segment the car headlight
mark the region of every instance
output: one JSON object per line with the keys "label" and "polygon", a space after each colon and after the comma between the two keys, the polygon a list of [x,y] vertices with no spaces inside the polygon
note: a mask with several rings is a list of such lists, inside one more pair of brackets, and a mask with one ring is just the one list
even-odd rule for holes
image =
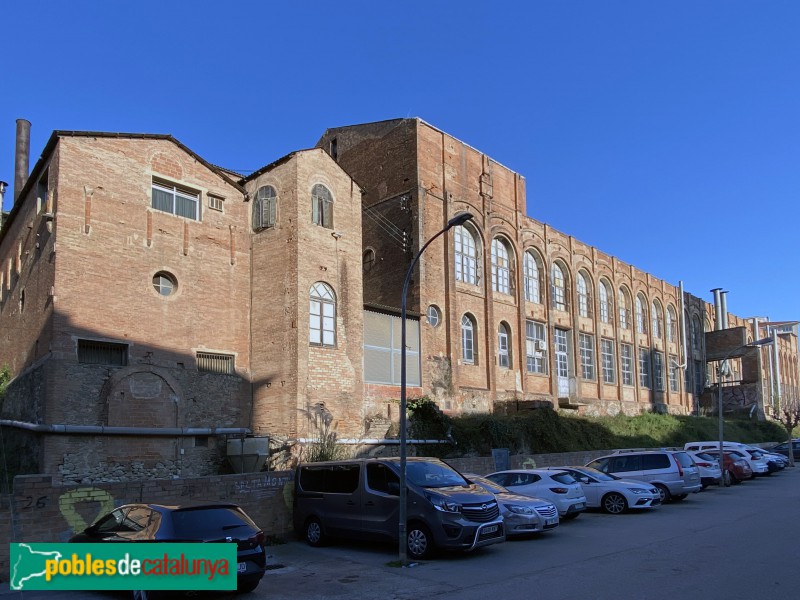
{"label": "car headlight", "polygon": [[518,505],[512,504],[504,504],[505,508],[509,510],[510,512],[518,514],[530,515],[535,513],[535,510],[527,506]]}
{"label": "car headlight", "polygon": [[462,508],[460,504],[442,496],[431,494],[426,494],[426,497],[436,509],[445,512],[460,513]]}
{"label": "car headlight", "polygon": [[627,488],[628,490],[634,494],[635,494],[639,495],[648,493],[650,492],[646,489],[642,488]]}

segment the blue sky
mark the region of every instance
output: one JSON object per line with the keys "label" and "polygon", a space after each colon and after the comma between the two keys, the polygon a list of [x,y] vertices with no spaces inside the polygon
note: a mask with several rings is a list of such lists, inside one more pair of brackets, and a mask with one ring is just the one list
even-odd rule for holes
{"label": "blue sky", "polygon": [[775,320],[800,319],[797,234],[800,181],[800,3],[793,0],[745,1],[538,0],[529,2],[419,1],[262,2],[30,1],[4,4],[0,109],[0,179],[13,183],[15,118],[31,120],[31,166],[54,129],[170,133],[212,163],[248,173],[293,150],[313,146],[325,128],[400,117],[421,117],[527,177],[529,215],[621,259],[712,302],[711,287],[729,289],[728,310],[740,316],[767,316]]}

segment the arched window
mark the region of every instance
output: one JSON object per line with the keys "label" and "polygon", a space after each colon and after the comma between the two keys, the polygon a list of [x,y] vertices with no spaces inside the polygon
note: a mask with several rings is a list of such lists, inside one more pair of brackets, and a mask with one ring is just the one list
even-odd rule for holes
{"label": "arched window", "polygon": [[613,306],[612,295],[611,289],[609,285],[606,281],[601,279],[599,283],[598,293],[599,299],[600,320],[604,323],[611,323],[612,310]]}
{"label": "arched window", "polygon": [[498,328],[498,365],[502,368],[510,369],[511,363],[511,339],[509,326],[505,323],[501,322]]}
{"label": "arched window", "polygon": [[619,325],[621,329],[629,330],[631,326],[630,311],[631,307],[630,300],[630,296],[624,287],[620,287],[618,296],[619,314]]}
{"label": "arched window", "polygon": [[309,340],[312,345],[331,347],[335,346],[336,300],[332,288],[323,282],[318,282],[311,286],[310,295],[310,307]]}
{"label": "arched window", "polygon": [[591,280],[587,273],[583,271],[579,271],[576,278],[576,284],[579,316],[584,317],[591,317],[593,313],[592,306],[593,302]]}
{"label": "arched window", "polygon": [[647,302],[643,295],[640,292],[636,297],[635,303],[636,317],[636,329],[639,334],[647,334]]}
{"label": "arched window", "polygon": [[566,311],[567,309],[566,282],[565,275],[563,269],[557,262],[554,262],[551,269],[552,279],[551,285],[552,287],[552,307],[557,310]]}
{"label": "arched window", "polygon": [[666,319],[666,331],[668,342],[677,342],[678,338],[677,332],[678,332],[677,316],[674,308],[670,304],[667,308]]}
{"label": "arched window", "polygon": [[252,227],[253,231],[274,227],[277,219],[277,194],[275,188],[269,185],[258,188],[252,209]]}
{"label": "arched window", "polygon": [[695,315],[692,319],[692,333],[691,331],[692,347],[693,349],[698,351],[702,350],[702,337],[703,331],[701,323],[699,318]]}
{"label": "arched window", "polygon": [[511,262],[509,256],[509,250],[504,241],[499,238],[493,238],[491,245],[492,287],[493,291],[504,294],[511,294]]}
{"label": "arched window", "polygon": [[656,299],[653,300],[651,310],[651,314],[652,334],[654,338],[663,338],[663,320],[661,303]]}
{"label": "arched window", "polygon": [[455,226],[454,231],[455,253],[455,276],[456,280],[475,285],[478,283],[477,259],[478,259],[477,249],[475,238],[470,230],[463,226]]}
{"label": "arched window", "polygon": [[462,351],[462,359],[465,364],[473,365],[477,363],[475,348],[475,323],[470,315],[465,314],[462,318],[461,327]]}
{"label": "arched window", "polygon": [[530,302],[537,303],[541,303],[540,288],[540,277],[539,262],[532,252],[525,252],[524,259],[524,283],[525,299]]}
{"label": "arched window", "polygon": [[312,223],[329,229],[333,229],[333,198],[331,193],[328,188],[321,184],[315,184],[312,189]]}

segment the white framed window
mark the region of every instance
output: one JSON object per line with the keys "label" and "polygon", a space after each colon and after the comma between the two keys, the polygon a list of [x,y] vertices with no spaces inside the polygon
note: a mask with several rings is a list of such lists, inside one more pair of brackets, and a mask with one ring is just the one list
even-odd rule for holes
{"label": "white framed window", "polygon": [[277,193],[274,187],[270,185],[266,185],[259,188],[253,201],[252,214],[252,227],[253,231],[257,231],[274,227],[277,221]]}
{"label": "white framed window", "polygon": [[221,212],[223,212],[224,204],[224,199],[223,197],[210,194],[207,194],[207,200],[209,209]]}
{"label": "white framed window", "polygon": [[678,373],[679,367],[677,357],[671,354],[668,359],[669,361],[669,383],[671,392],[679,392],[679,378]]}
{"label": "white framed window", "polygon": [[660,302],[658,300],[654,300],[651,307],[651,315],[652,335],[656,338],[663,338],[663,320],[661,306]]}
{"label": "white framed window", "polygon": [[654,351],[652,355],[653,361],[653,373],[654,389],[657,391],[664,391],[663,353],[656,351]]}
{"label": "white framed window", "polygon": [[594,380],[596,377],[595,372],[596,368],[595,363],[594,336],[582,333],[579,336],[579,341],[581,362],[582,378],[588,380]]}
{"label": "white framed window", "polygon": [[334,347],[336,342],[335,330],[336,310],[336,302],[334,293],[331,287],[322,282],[317,282],[310,289],[310,307],[309,340],[311,345],[327,347]]}
{"label": "white framed window", "polygon": [[592,316],[592,302],[591,285],[587,275],[583,271],[579,271],[576,279],[577,283],[578,306],[579,316],[582,317],[587,318]]}
{"label": "white framed window", "polygon": [[153,179],[151,194],[152,192],[151,205],[153,209],[194,220],[200,220],[199,212],[200,192],[159,180]]}
{"label": "white framed window", "polygon": [[625,288],[620,287],[618,296],[619,316],[619,325],[620,329],[626,330],[630,329],[631,324],[630,317],[630,297],[625,289]]}
{"label": "white framed window", "polygon": [[642,334],[647,334],[647,305],[646,301],[641,294],[637,294],[635,302],[636,316],[636,321],[637,333]]}
{"label": "white framed window", "polygon": [[472,365],[477,364],[475,348],[475,324],[471,316],[467,315],[463,315],[461,323],[462,357],[463,363]]}
{"label": "white framed window", "polygon": [[614,346],[614,341],[607,339],[601,339],[601,358],[602,364],[603,382],[607,384],[614,384],[616,381],[616,376]]}
{"label": "white framed window", "polygon": [[504,294],[511,294],[510,275],[510,262],[508,249],[503,241],[498,238],[494,238],[491,243],[492,289],[496,292]]}
{"label": "white framed window", "polygon": [[434,328],[438,327],[441,321],[441,312],[439,308],[435,305],[430,305],[426,312],[426,316],[429,324]]}
{"label": "white framed window", "polygon": [[523,269],[524,271],[524,291],[526,301],[541,304],[540,293],[540,273],[538,261],[531,252],[525,252]]}
{"label": "white framed window", "polygon": [[677,342],[678,337],[677,332],[678,331],[677,324],[677,317],[674,309],[671,305],[667,307],[666,320],[666,330],[667,338],[669,342]]}
{"label": "white framed window", "polygon": [[629,344],[622,343],[620,344],[622,381],[623,385],[630,386],[634,386],[633,346]]}
{"label": "white framed window", "polygon": [[152,277],[152,283],[155,290],[160,296],[171,296],[177,291],[177,281],[174,275],[165,271],[159,271]]}
{"label": "white framed window", "polygon": [[649,348],[639,348],[639,383],[642,388],[651,388],[651,377],[650,352]]}
{"label": "white framed window", "polygon": [[604,280],[600,280],[598,291],[599,299],[599,309],[601,322],[606,323],[611,323],[612,307],[613,306],[611,293],[609,285]]}
{"label": "white framed window", "polygon": [[315,184],[312,189],[311,195],[312,211],[312,223],[328,229],[333,229],[333,198],[329,189],[325,186],[321,184]]}
{"label": "white framed window", "polygon": [[566,286],[566,281],[564,272],[559,264],[554,262],[551,269],[552,275],[552,307],[557,310],[566,311],[567,309]]}
{"label": "white framed window", "polygon": [[463,226],[455,226],[454,231],[455,255],[455,276],[456,280],[475,285],[478,283],[477,257],[477,251],[475,239],[469,229]]}
{"label": "white framed window", "polygon": [[500,322],[498,329],[498,365],[502,368],[509,369],[511,365],[510,330],[507,324]]}
{"label": "white framed window", "polygon": [[545,324],[530,320],[526,320],[526,367],[528,373],[547,374],[547,341]]}

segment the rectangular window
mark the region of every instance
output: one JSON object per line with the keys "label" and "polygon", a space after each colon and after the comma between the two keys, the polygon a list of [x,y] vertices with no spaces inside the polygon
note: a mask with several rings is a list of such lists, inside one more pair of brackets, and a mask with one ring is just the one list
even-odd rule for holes
{"label": "rectangular window", "polygon": [[[368,383],[388,385],[400,385],[401,373],[401,321],[399,317],[368,311],[364,311],[364,381]],[[408,385],[419,386],[421,381],[419,321],[406,320],[406,380]]]}
{"label": "rectangular window", "polygon": [[678,365],[677,359],[675,356],[669,355],[669,375],[670,391],[675,392],[679,392]]}
{"label": "rectangular window", "polygon": [[663,353],[657,351],[653,353],[653,370],[655,389],[657,391],[664,391]]}
{"label": "rectangular window", "polygon": [[183,217],[195,220],[199,220],[199,206],[200,192],[178,187],[172,184],[164,182],[157,182],[155,179],[152,184],[152,207],[157,210]]}
{"label": "rectangular window", "polygon": [[222,212],[223,210],[223,199],[224,198],[208,194],[207,199],[208,197],[208,205],[210,209]]}
{"label": "rectangular window", "polygon": [[641,387],[648,388],[652,387],[651,386],[650,352],[649,348],[639,348],[639,382]]}
{"label": "rectangular window", "polygon": [[532,373],[543,374],[547,374],[547,361],[546,356],[547,346],[545,330],[545,325],[531,320],[526,320],[526,354],[527,372]]}
{"label": "rectangular window", "polygon": [[510,368],[510,356],[508,334],[501,324],[501,327],[498,333],[498,363],[501,368]]}
{"label": "rectangular window", "polygon": [[621,361],[622,381],[623,385],[634,386],[633,350],[632,345],[624,343],[620,345],[621,355]]}
{"label": "rectangular window", "polygon": [[581,358],[582,378],[588,380],[595,380],[595,361],[593,335],[580,333],[579,337],[580,353]]}
{"label": "rectangular window", "polygon": [[78,362],[86,364],[97,364],[117,366],[127,366],[128,345],[126,344],[98,341],[92,340],[78,339]]}
{"label": "rectangular window", "polygon": [[217,353],[197,352],[196,354],[197,370],[203,372],[209,372],[225,374],[234,374],[234,356],[230,355]]}
{"label": "rectangular window", "polygon": [[603,377],[603,382],[607,384],[612,384],[616,382],[615,367],[614,342],[611,340],[605,339],[601,339],[601,354]]}

